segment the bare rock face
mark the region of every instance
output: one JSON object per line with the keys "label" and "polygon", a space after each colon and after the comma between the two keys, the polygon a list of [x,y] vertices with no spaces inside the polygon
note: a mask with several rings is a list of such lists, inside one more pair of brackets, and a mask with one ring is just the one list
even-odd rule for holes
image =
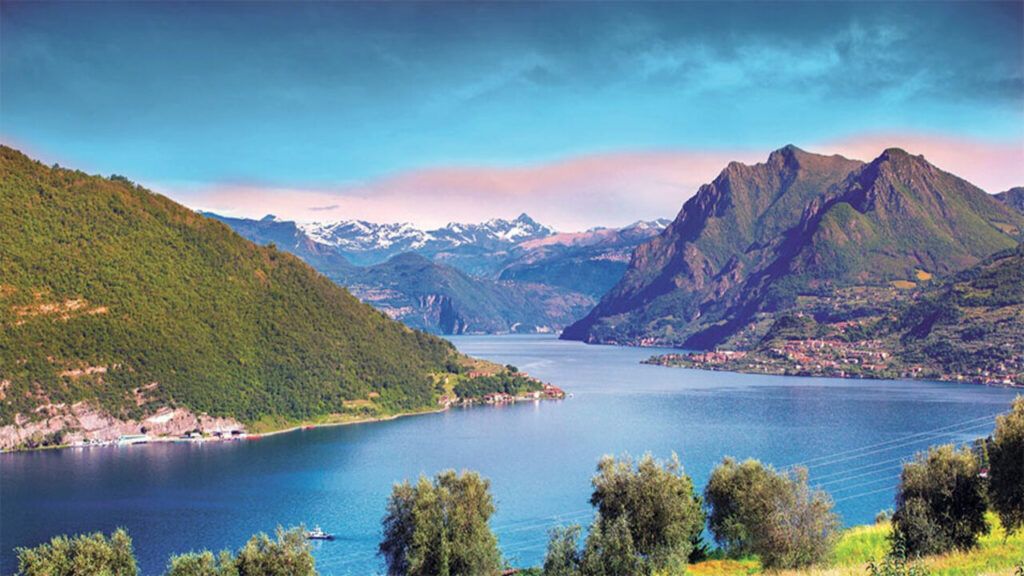
{"label": "bare rock face", "polygon": [[123,435],[144,433],[152,437],[169,436],[178,436],[197,429],[207,433],[244,430],[244,426],[234,419],[213,417],[203,414],[198,415],[186,409],[164,407],[140,420],[124,420],[118,419],[86,402],[80,402],[69,406],[61,404],[42,406],[36,411],[44,416],[35,420],[19,413],[15,418],[15,423],[0,427],[0,450],[12,450],[60,434],[60,444],[72,444],[88,441],[112,441]]}

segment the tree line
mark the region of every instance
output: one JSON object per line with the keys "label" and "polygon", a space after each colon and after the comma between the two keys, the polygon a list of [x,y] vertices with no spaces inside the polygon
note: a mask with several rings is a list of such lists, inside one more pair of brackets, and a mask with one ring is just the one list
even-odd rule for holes
{"label": "tree line", "polygon": [[[648,454],[638,460],[627,456],[602,458],[593,477],[590,502],[596,513],[585,535],[581,525],[552,527],[543,566],[518,571],[525,576],[638,576],[685,573],[687,565],[712,553],[729,557],[757,556],[765,569],[797,569],[826,564],[842,529],[830,495],[809,485],[806,469],[778,470],[755,460],[741,462],[726,457],[712,472],[703,492],[698,492],[676,456],[660,462]],[[896,495],[889,555],[867,567],[872,576],[918,576],[926,573],[913,559],[954,550],[970,550],[989,529],[984,513],[994,510],[1008,534],[1021,530],[1024,518],[1024,397],[1016,398],[1009,413],[997,418],[995,432],[974,450],[947,445],[933,447],[904,465]],[[444,471],[434,477],[396,484],[388,501],[378,550],[389,576],[495,576],[507,569],[489,522],[495,511],[489,481],[474,472]],[[278,530],[275,540],[260,533],[236,553],[204,551],[173,557],[168,565],[166,576],[311,576],[317,572],[302,529]],[[120,529],[108,539],[101,534],[69,538],[62,536],[35,548],[19,549],[19,573],[28,576],[137,575],[129,536]],[[713,553],[702,537],[705,525],[718,547]]]}

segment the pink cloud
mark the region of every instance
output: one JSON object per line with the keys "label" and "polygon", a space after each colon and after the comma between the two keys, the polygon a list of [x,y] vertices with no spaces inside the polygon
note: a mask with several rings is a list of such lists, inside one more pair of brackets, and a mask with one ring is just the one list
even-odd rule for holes
{"label": "pink cloud", "polygon": [[381,222],[409,221],[421,226],[438,226],[452,221],[471,222],[497,217],[513,217],[524,211],[542,222],[564,230],[577,230],[599,225],[622,225],[638,220],[674,216],[685,200],[703,183],[712,180],[730,160],[755,162],[764,158],[761,150],[698,152],[685,151],[608,153],[582,156],[545,164],[516,167],[443,167],[409,171],[365,183],[326,189],[285,189],[246,185],[223,185],[174,196],[179,200],[198,208],[255,217],[270,212],[286,218],[303,221],[355,218]]}
{"label": "pink cloud", "polygon": [[993,142],[976,139],[943,135],[883,133],[854,136],[821,143],[820,150],[866,161],[870,161],[886,148],[898,147],[916,155],[923,155],[928,161],[941,169],[966,179],[975,185],[991,193],[999,192],[1015,186],[1024,186],[1024,141],[1006,142]]}
{"label": "pink cloud", "polygon": [[[455,222],[474,222],[496,217],[511,218],[524,211],[542,222],[568,232],[600,225],[623,225],[641,219],[674,217],[682,205],[702,184],[711,181],[730,161],[763,162],[769,150],[738,149],[706,151],[689,150],[622,152],[585,155],[544,164],[510,167],[442,167],[413,170],[358,184],[318,188],[274,188],[251,184],[222,185],[174,193],[173,186],[163,190],[190,206],[230,215],[258,217],[268,213],[300,221],[328,221],[342,219],[361,219],[379,222],[408,222],[427,227]],[[859,135],[807,145],[808,151],[842,155],[869,161],[887,147],[901,147],[914,154],[922,154],[931,162],[993,193],[1024,182],[1024,142],[996,143],[957,137],[895,133]]]}

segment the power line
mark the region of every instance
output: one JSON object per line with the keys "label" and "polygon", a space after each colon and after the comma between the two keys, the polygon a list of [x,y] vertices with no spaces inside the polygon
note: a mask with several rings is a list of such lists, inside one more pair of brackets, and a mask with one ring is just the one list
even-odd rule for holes
{"label": "power line", "polygon": [[824,460],[829,460],[835,457],[877,448],[890,444],[904,441],[914,437],[930,435],[951,428],[958,428],[973,423],[981,424],[981,421],[992,421],[1002,413],[998,413],[994,415],[978,417],[951,424],[946,425],[930,430],[920,432],[897,438],[883,442],[835,453],[824,455],[788,465],[781,468],[783,470],[790,469],[799,466],[804,466],[810,468],[826,465],[818,462]]}
{"label": "power line", "polygon": [[[860,459],[872,455],[919,443],[924,441],[937,439],[946,436],[965,433],[971,430],[971,429],[989,425],[987,422],[985,423],[976,423],[965,428],[936,434],[910,441],[905,442],[884,448],[880,448],[859,454],[834,459],[834,460],[807,466],[811,468],[829,467],[843,462]],[[837,452],[837,456],[843,454]]]}
{"label": "power line", "polygon": [[879,489],[852,495],[841,498],[833,501],[837,503],[849,500],[861,498],[865,496],[871,495],[883,492],[890,491],[894,490],[898,485],[891,485],[884,488]]}
{"label": "power line", "polygon": [[843,486],[832,491],[835,492],[840,492],[856,488],[878,483],[883,481],[890,482],[893,480],[899,479],[901,475],[896,475],[894,476],[890,475],[890,476],[862,482],[847,486]]}

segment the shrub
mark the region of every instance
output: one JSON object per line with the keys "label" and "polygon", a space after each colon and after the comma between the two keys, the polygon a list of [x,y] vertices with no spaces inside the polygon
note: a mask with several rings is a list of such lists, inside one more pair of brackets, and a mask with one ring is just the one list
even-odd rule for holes
{"label": "shrub", "polygon": [[587,538],[581,562],[583,576],[642,576],[650,574],[653,562],[641,556],[634,543],[629,522],[625,516],[619,516],[613,519],[604,519],[599,516],[593,524]]}
{"label": "shrub", "polygon": [[636,463],[628,455],[618,459],[610,456],[603,457],[598,465],[598,472],[592,480],[594,489],[590,503],[597,508],[598,516],[590,532],[603,535],[618,534],[625,530],[636,553],[658,570],[680,570],[685,566],[703,527],[705,519],[700,500],[696,494],[690,477],[685,474],[675,454],[669,461],[659,462],[647,454]]}
{"label": "shrub", "polygon": [[389,500],[386,514],[382,522],[384,535],[378,551],[386,563],[388,576],[431,576],[440,574],[461,575],[494,574],[500,570],[501,560],[496,538],[487,523],[495,510],[489,490],[489,482],[475,473],[468,472],[458,475],[452,470],[437,475],[433,481],[422,476],[415,486],[407,482],[396,485]]}
{"label": "shrub", "polygon": [[918,454],[915,460],[904,466],[896,498],[896,509],[893,516],[894,538],[905,546],[908,553],[925,555],[945,552],[955,548],[968,549],[976,545],[978,537],[989,530],[984,515],[986,508],[984,488],[975,456],[969,449],[956,450],[951,444],[932,448],[925,454]]}
{"label": "shrub", "polygon": [[868,572],[869,576],[928,576],[929,573],[919,561],[912,562],[908,560],[905,548],[903,545],[897,542],[879,565],[874,562],[870,562],[868,566]]}
{"label": "shrub", "polygon": [[993,438],[989,450],[990,469],[989,476],[989,495],[992,507],[998,514],[1002,524],[1008,533],[1012,533],[1024,526],[1024,396],[1018,396],[1013,402],[1010,414],[998,418]]}
{"label": "shrub", "polygon": [[272,540],[264,532],[253,536],[238,553],[235,559],[235,566],[238,576],[316,576],[315,564],[303,528],[295,528],[288,530],[278,527],[276,531],[276,540]]}
{"label": "shrub", "polygon": [[166,576],[238,576],[238,571],[235,565],[235,560],[229,551],[225,550],[216,556],[210,551],[191,553],[175,556],[170,559]]}
{"label": "shrub", "polygon": [[791,474],[777,472],[755,460],[747,460],[741,464],[727,457],[712,473],[705,490],[705,499],[710,512],[709,527],[715,539],[732,556],[756,554],[767,569],[803,567],[823,562],[831,555],[838,534],[839,523],[830,498],[823,492],[808,488],[806,470],[799,469]]}
{"label": "shrub", "polygon": [[582,528],[578,525],[571,525],[566,527],[556,527],[549,532],[549,541],[543,565],[543,576],[574,576],[580,574],[581,561],[582,557],[578,549],[578,544]]}
{"label": "shrub", "polygon": [[136,576],[137,567],[133,552],[132,540],[124,529],[118,529],[108,538],[101,533],[70,537],[66,536],[56,536],[49,542],[33,548],[16,548],[19,566],[19,574],[26,576],[79,576],[85,574],[91,574],[115,576]]}

